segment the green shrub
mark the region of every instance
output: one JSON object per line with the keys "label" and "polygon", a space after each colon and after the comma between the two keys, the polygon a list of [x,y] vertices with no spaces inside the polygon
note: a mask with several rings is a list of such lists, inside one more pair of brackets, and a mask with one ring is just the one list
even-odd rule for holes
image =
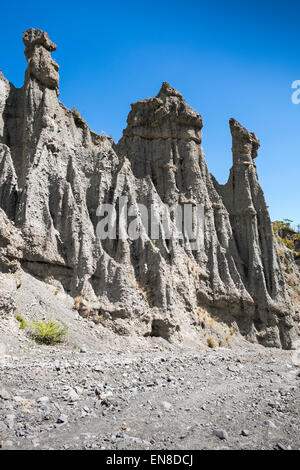
{"label": "green shrub", "polygon": [[20,329],[25,329],[27,325],[27,323],[25,319],[20,315],[16,314],[15,317],[15,319],[19,322],[20,326]]}
{"label": "green shrub", "polygon": [[73,114],[84,123],[86,123],[85,119],[83,118],[75,106],[73,106],[72,111]]}
{"label": "green shrub", "polygon": [[36,322],[32,322],[30,326],[31,326],[31,335],[37,342],[47,344],[49,345],[61,342],[64,340],[67,332],[66,326],[62,325],[51,320]]}
{"label": "green shrub", "polygon": [[292,232],[294,230],[291,227],[291,223],[294,222],[290,219],[282,219],[284,220],[280,221],[277,220],[273,222],[273,225],[277,225],[278,228],[287,230]]}

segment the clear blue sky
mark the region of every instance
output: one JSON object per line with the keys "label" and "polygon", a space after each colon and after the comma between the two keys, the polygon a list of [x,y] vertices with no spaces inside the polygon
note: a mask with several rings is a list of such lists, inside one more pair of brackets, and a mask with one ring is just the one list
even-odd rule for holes
{"label": "clear blue sky", "polygon": [[300,224],[300,106],[291,103],[291,83],[300,78],[300,3],[293,0],[256,0],[246,1],[226,0],[95,1],[69,0],[45,2],[35,0],[15,1],[1,4],[0,37],[1,41],[0,66],[5,76],[18,87],[22,85],[26,63],[23,53],[22,32],[31,27],[46,30],[52,40],[58,44],[58,50],[52,55],[61,67],[60,99],[68,107],[76,106],[92,128],[98,132],[104,131],[118,141],[125,126],[131,102],[157,94],[162,81],[167,81],[180,91],[188,103],[204,117],[203,144],[209,168],[221,184],[226,182],[231,164],[231,140],[228,125],[229,118],[234,117],[260,138],[261,147],[257,161],[259,177],[269,205],[272,219],[289,218]]}

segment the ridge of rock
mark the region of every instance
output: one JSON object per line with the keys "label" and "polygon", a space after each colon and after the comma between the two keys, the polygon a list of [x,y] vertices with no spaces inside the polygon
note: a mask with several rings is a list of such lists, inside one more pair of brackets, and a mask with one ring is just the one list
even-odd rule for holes
{"label": "ridge of rock", "polygon": [[[64,107],[58,100],[59,75],[58,66],[50,56],[57,47],[43,31],[31,29],[22,34],[28,66],[23,87],[17,90],[0,74],[0,269],[4,276],[11,276],[21,282],[23,271],[54,285],[80,300],[77,307],[81,314],[121,334],[136,334],[146,336],[160,336],[170,341],[206,342],[203,314],[214,315],[217,321],[209,324],[209,333],[221,342],[225,324],[250,341],[269,346],[290,348],[297,334],[297,324],[278,256],[276,243],[263,193],[258,181],[254,160],[260,144],[254,133],[249,132],[234,119],[229,120],[232,137],[233,164],[227,184],[220,186],[208,171],[202,146],[202,117],[186,104],[181,94],[165,81],[156,97],[132,103],[123,136],[117,145],[109,137],[97,135],[73,112]],[[194,250],[188,240],[168,239],[163,231],[156,243],[143,227],[138,209],[140,202],[149,210],[154,205],[158,211],[165,205],[201,204],[204,208],[205,221],[203,250]],[[142,232],[138,239],[121,238],[100,240],[96,235],[98,207],[102,204],[116,204],[120,196],[125,196],[136,210],[137,220]],[[6,232],[14,233],[10,239]],[[6,314],[12,307],[10,302]]]}

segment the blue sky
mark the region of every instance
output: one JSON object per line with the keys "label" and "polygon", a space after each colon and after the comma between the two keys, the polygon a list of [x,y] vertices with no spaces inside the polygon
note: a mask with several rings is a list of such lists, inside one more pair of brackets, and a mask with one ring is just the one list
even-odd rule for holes
{"label": "blue sky", "polygon": [[98,132],[104,131],[118,140],[122,134],[131,102],[156,95],[163,81],[167,81],[180,91],[191,106],[204,117],[203,144],[209,169],[221,184],[226,182],[231,164],[231,141],[228,123],[229,117],[234,117],[250,130],[255,132],[261,142],[257,165],[260,182],[264,190],[272,219],[291,218],[295,224],[300,224],[300,105],[291,104],[292,82],[300,78],[299,26],[300,16],[300,2],[288,0],[239,1],[233,0],[135,1],[54,1],[50,2],[14,0],[1,5],[0,36],[1,40],[0,67],[6,77],[17,86],[22,86],[26,63],[23,52],[22,32],[31,27],[44,29],[59,47],[53,56],[60,66],[60,99],[68,107],[76,106],[91,127]]}

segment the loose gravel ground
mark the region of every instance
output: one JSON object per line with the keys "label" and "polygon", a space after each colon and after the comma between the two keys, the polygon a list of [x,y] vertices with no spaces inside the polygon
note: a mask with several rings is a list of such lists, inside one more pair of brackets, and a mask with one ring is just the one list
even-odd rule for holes
{"label": "loose gravel ground", "polygon": [[300,369],[292,364],[290,352],[251,346],[247,349],[232,350],[224,349],[201,351],[184,350],[164,342],[149,340],[147,350],[112,350],[97,352],[84,348],[71,351],[61,347],[40,346],[17,356],[4,355],[0,360],[0,441],[3,449],[234,449],[300,449],[299,396]]}
{"label": "loose gravel ground", "polygon": [[55,347],[37,344],[28,335],[28,331],[20,329],[20,324],[12,315],[0,321],[0,445],[2,449],[238,449],[300,449],[299,393],[300,369],[292,358],[292,352],[252,345],[240,337],[233,336],[229,348],[210,349],[204,345],[173,345],[160,338],[121,337],[79,316],[73,306],[75,301],[62,292],[56,293],[53,287],[24,274],[23,282],[17,293],[17,311],[26,321],[51,319],[68,324],[67,342]]}

